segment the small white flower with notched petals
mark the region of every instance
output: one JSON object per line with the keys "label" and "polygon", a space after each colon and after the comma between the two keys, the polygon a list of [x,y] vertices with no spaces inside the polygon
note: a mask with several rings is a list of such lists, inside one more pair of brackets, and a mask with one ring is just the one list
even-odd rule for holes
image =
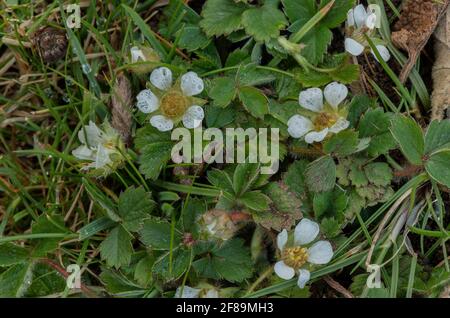
{"label": "small white flower with notched petals", "polygon": [[299,102],[300,106],[312,112],[311,118],[299,115],[292,116],[287,122],[289,134],[294,138],[300,138],[304,137],[305,141],[310,144],[316,142],[320,142],[324,140],[327,135],[331,133],[335,134],[348,128],[349,123],[345,118],[343,112],[339,107],[344,101],[348,94],[348,90],[345,85],[334,82],[326,86],[323,92],[318,88],[311,88],[301,92],[299,96]]}
{"label": "small white flower with notched petals", "polygon": [[319,234],[319,225],[315,222],[305,218],[299,222],[294,231],[294,241],[292,246],[288,246],[288,233],[285,229],[277,235],[277,246],[281,253],[281,260],[276,263],[274,267],[275,273],[281,278],[287,280],[292,279],[297,273],[298,277],[297,285],[302,289],[310,279],[310,271],[304,268],[306,264],[319,265],[327,264],[333,258],[333,250],[330,242],[323,240],[318,241],[311,245],[312,242],[316,239]]}
{"label": "small white flower with notched petals", "polygon": [[149,114],[151,113],[150,124],[161,131],[171,131],[177,123],[182,122],[186,128],[191,129],[199,127],[204,119],[204,109],[198,104],[204,104],[204,101],[193,96],[200,94],[204,89],[204,84],[202,79],[194,72],[188,72],[180,77],[180,79],[173,85],[172,71],[165,67],[161,67],[154,70],[150,76],[150,82],[154,89],[146,89],[140,92],[137,96],[137,108],[144,113]]}
{"label": "small white flower with notched petals", "polygon": [[117,132],[106,122],[103,125],[101,130],[94,122],[90,121],[89,124],[84,126],[78,133],[78,137],[81,144],[80,146],[72,151],[72,154],[77,158],[84,161],[89,161],[91,162],[83,165],[82,170],[87,170],[92,169],[96,170],[98,174],[105,175],[109,174],[116,166],[120,164],[123,159],[121,155],[121,151],[123,152],[124,145]]}
{"label": "small white flower with notched petals", "polygon": [[[364,7],[365,6],[361,4],[348,11],[347,18],[347,31],[348,37],[346,37],[344,44],[346,51],[353,56],[359,56],[365,51],[370,49],[371,52],[378,62],[378,59],[364,36],[373,37],[377,23],[377,15]],[[382,59],[387,62],[390,58],[389,50],[383,45],[375,45]]]}

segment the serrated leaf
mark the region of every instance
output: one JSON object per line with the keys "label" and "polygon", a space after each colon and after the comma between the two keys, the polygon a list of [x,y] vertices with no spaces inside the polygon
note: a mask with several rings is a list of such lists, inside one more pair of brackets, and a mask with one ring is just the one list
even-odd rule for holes
{"label": "serrated leaf", "polygon": [[320,63],[323,59],[324,54],[327,52],[328,45],[331,43],[332,37],[332,33],[326,26],[318,25],[306,34],[302,40],[302,44],[306,47],[302,50],[302,54],[311,64],[316,64]]}
{"label": "serrated leaf", "polygon": [[328,238],[333,238],[337,236],[341,231],[341,224],[333,217],[325,217],[327,218],[323,218],[320,226],[323,234]]}
{"label": "serrated leaf", "polygon": [[191,52],[200,49],[205,48],[211,41],[200,28],[199,26],[195,25],[187,25],[182,29],[181,29],[178,35],[179,37],[178,46],[181,48]]}
{"label": "serrated leaf", "polygon": [[105,260],[108,266],[118,268],[122,266],[127,265],[130,263],[132,252],[133,254],[133,248],[131,242],[132,237],[123,227],[119,225],[112,229],[105,240],[100,244],[100,254],[102,259]]}
{"label": "serrated leaf", "polygon": [[[156,250],[166,250],[170,249],[171,233],[171,226],[168,222],[164,221],[150,220],[146,220],[142,228],[139,232],[140,236],[140,240],[146,245]],[[173,246],[177,246],[180,241],[180,237],[179,232],[175,231]]]}
{"label": "serrated leaf", "polygon": [[234,99],[236,95],[236,84],[233,78],[227,77],[220,77],[214,79],[211,84],[211,87],[208,93],[213,100],[215,106],[221,107],[225,107],[229,105]]}
{"label": "serrated leaf", "polygon": [[334,135],[324,143],[323,148],[324,151],[329,154],[333,153],[342,156],[346,156],[351,154],[357,151],[357,147],[359,142],[358,139],[358,133],[350,130],[345,130]]}
{"label": "serrated leaf", "polygon": [[[332,7],[325,17],[319,22],[324,25],[325,25],[329,28],[335,28],[341,25],[347,18],[347,14],[350,9],[355,5],[355,0],[337,0]],[[332,0],[321,0],[319,8],[322,8],[328,4]]]}
{"label": "serrated leaf", "polygon": [[139,158],[139,169],[146,177],[153,180],[157,179],[164,165],[170,160],[172,148],[175,144],[171,139],[170,133],[166,133],[160,132],[155,128],[149,125],[138,130],[135,139],[135,144],[140,153]]}
{"label": "serrated leaf", "polygon": [[191,256],[191,252],[180,247],[173,249],[172,256],[172,266],[170,266],[170,255],[169,250],[155,262],[152,269],[153,273],[162,277],[166,279],[178,279],[188,268]]}
{"label": "serrated leaf", "polygon": [[146,287],[152,280],[152,267],[154,263],[155,259],[149,255],[147,255],[141,259],[136,265],[134,274],[134,278],[141,286]]}
{"label": "serrated leaf", "polygon": [[400,146],[403,153],[410,163],[417,165],[422,165],[422,158],[424,154],[424,139],[421,127],[410,117],[408,117],[401,115],[397,115],[392,121],[391,131],[394,137]]}
{"label": "serrated leaf", "polygon": [[343,220],[345,208],[347,207],[348,199],[343,190],[337,189],[333,189],[335,190],[315,194],[313,201],[313,206],[315,218],[319,221],[326,217],[333,217],[339,220]]}
{"label": "serrated leaf", "polygon": [[261,7],[257,8],[253,8],[245,11],[242,17],[242,22],[245,28],[246,32],[254,37],[255,41],[259,42],[263,42],[279,36],[279,30],[286,26],[287,22],[282,12],[278,10],[275,6],[266,4]]}
{"label": "serrated leaf", "polygon": [[128,230],[133,232],[138,231],[145,219],[149,217],[151,212],[153,209],[155,204],[151,197],[150,193],[146,192],[143,187],[130,187],[124,192],[120,195],[118,205],[118,213],[122,220],[122,225]]}
{"label": "serrated leaf", "polygon": [[42,297],[56,294],[61,293],[65,290],[66,286],[66,281],[62,275],[54,269],[46,264],[36,263],[33,268],[32,275],[33,276],[31,285],[30,285],[25,294],[24,297]]}
{"label": "serrated leaf", "polygon": [[259,118],[263,118],[268,112],[268,100],[266,96],[259,90],[253,87],[245,86],[239,88],[239,97],[244,106],[254,117]]}
{"label": "serrated leaf", "polygon": [[343,84],[350,84],[359,79],[360,73],[360,69],[359,65],[351,64],[345,64],[345,65],[336,70],[329,73],[329,76],[333,79],[331,80],[337,81]]}
{"label": "serrated leaf", "polygon": [[305,172],[306,182],[309,189],[313,192],[322,192],[330,190],[334,187],[336,178],[336,166],[332,157],[330,156],[325,156],[320,158],[309,164]]}
{"label": "serrated leaf", "polygon": [[248,6],[242,3],[237,3],[232,0],[210,0],[205,3],[202,12],[203,20],[199,24],[204,31],[209,36],[213,36],[226,35],[242,28],[242,15]]}
{"label": "serrated leaf", "polygon": [[317,11],[316,2],[315,0],[282,0],[284,10],[289,19],[292,23],[299,21],[302,26],[304,24],[315,15]]}
{"label": "serrated leaf", "polygon": [[450,118],[445,120],[439,121],[435,120],[431,122],[429,126],[425,135],[425,153],[428,154],[441,148],[446,147],[450,148]]}
{"label": "serrated leaf", "polygon": [[207,177],[208,181],[213,185],[229,193],[234,193],[233,183],[232,179],[228,173],[222,170],[214,169],[209,171],[208,170]]}
{"label": "serrated leaf", "polygon": [[[47,233],[65,233],[70,231],[65,229],[63,216],[57,215],[50,215],[42,214],[32,225],[32,234]],[[33,240],[34,245],[31,253],[33,257],[44,257],[48,253],[57,249],[58,247],[58,243],[64,238],[44,238],[40,239]]]}
{"label": "serrated leaf", "polygon": [[450,149],[446,149],[434,153],[430,158],[426,161],[425,166],[427,172],[433,179],[449,188],[450,188]]}
{"label": "serrated leaf", "polygon": [[210,251],[210,256],[198,260],[192,263],[194,268],[201,276],[208,278],[218,279],[222,278],[231,282],[240,282],[252,276],[252,263],[249,249],[244,246],[244,241],[240,239],[232,239],[217,245]]}
{"label": "serrated leaf", "polygon": [[395,141],[389,129],[390,125],[391,115],[390,113],[384,113],[383,108],[377,108],[373,109],[369,109],[361,118],[358,128],[360,138],[370,137],[371,139],[369,146],[367,150],[370,156],[375,158],[382,154],[386,153],[391,149],[395,147]]}
{"label": "serrated leaf", "polygon": [[256,211],[265,211],[269,209],[269,204],[271,201],[268,197],[259,191],[250,191],[252,192],[247,192],[238,198],[239,202],[245,205],[248,209]]}
{"label": "serrated leaf", "polygon": [[392,170],[391,169],[387,163],[381,162],[374,162],[376,163],[371,163],[365,166],[364,169],[366,175],[368,180],[372,183],[377,186],[386,186],[390,184],[392,180],[393,176]]}
{"label": "serrated leaf", "polygon": [[260,172],[260,168],[259,164],[255,163],[246,163],[239,164],[237,165],[233,175],[233,186],[234,192],[238,197],[251,189],[253,185],[258,179]]}
{"label": "serrated leaf", "polygon": [[208,128],[221,128],[231,123],[235,120],[236,116],[236,111],[235,107],[230,107],[224,108],[212,106],[206,108],[205,122]]}

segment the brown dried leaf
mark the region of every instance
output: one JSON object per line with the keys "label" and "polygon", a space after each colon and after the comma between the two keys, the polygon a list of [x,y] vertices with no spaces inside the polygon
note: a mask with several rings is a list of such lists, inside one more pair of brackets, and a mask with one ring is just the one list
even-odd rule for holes
{"label": "brown dried leaf", "polygon": [[404,7],[400,18],[395,27],[396,32],[392,32],[392,42],[398,47],[408,52],[409,57],[400,75],[400,80],[404,83],[408,77],[417,60],[418,57],[428,41],[431,35],[434,31],[438,23],[440,18],[445,11],[449,3],[449,0],[444,0],[443,3],[438,3],[432,0],[408,0]]}
{"label": "brown dried leaf", "polygon": [[115,84],[112,91],[111,98],[112,127],[118,131],[122,138],[124,142],[128,144],[130,140],[131,134],[132,118],[131,114],[132,98],[132,93],[130,81],[128,79],[122,72],[117,76]]}

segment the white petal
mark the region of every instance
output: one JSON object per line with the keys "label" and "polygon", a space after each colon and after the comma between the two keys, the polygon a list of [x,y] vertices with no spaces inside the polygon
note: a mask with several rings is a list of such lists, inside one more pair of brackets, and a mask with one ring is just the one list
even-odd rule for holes
{"label": "white petal", "polygon": [[350,122],[344,118],[340,117],[337,121],[329,130],[329,132],[337,134],[337,133],[348,128],[350,124]]}
{"label": "white petal", "polygon": [[316,238],[319,233],[319,226],[317,223],[306,218],[303,218],[297,225],[295,228],[294,235],[294,240],[296,245],[305,245],[311,242]]}
{"label": "white petal", "polygon": [[166,90],[170,88],[172,85],[172,74],[171,70],[166,67],[161,67],[154,70],[153,71],[150,76],[150,80],[152,84],[153,85],[158,88],[162,90]]}
{"label": "white petal", "polygon": [[330,242],[326,241],[319,241],[314,244],[308,249],[308,262],[312,263],[313,264],[320,264],[318,265],[326,264],[332,259],[333,255],[333,251]]}
{"label": "white petal", "polygon": [[358,42],[351,38],[346,38],[345,41],[345,48],[347,52],[354,56],[358,56],[362,54],[364,50],[364,46],[362,45]]}
{"label": "white petal", "polygon": [[219,298],[219,294],[217,290],[215,289],[210,289],[210,291],[209,289],[203,298]]}
{"label": "white petal", "polygon": [[341,102],[345,100],[348,94],[348,90],[346,86],[337,82],[334,82],[327,85],[324,90],[324,95],[327,102],[336,109],[339,105]]}
{"label": "white petal", "polygon": [[[377,45],[376,47],[379,53],[385,62],[389,61],[390,57],[390,53],[388,49],[385,46],[381,45]],[[375,59],[379,62],[378,59],[372,49],[372,53]]]}
{"label": "white petal", "polygon": [[92,150],[85,145],[82,145],[72,151],[72,154],[77,158],[83,160],[94,160],[95,158],[95,157]]}
{"label": "white petal", "polygon": [[150,124],[154,127],[163,132],[172,130],[174,125],[173,121],[161,115],[155,115],[157,116],[153,116],[150,120]]}
{"label": "white petal", "polygon": [[299,97],[299,104],[303,107],[307,109],[315,112],[319,112],[322,110],[323,106],[323,94],[321,89],[317,88],[311,88],[304,91],[300,92]]}
{"label": "white petal", "polygon": [[287,280],[292,279],[295,275],[295,270],[292,268],[286,265],[283,261],[280,261],[275,264],[274,269],[275,273],[281,278]]}
{"label": "white petal", "polygon": [[375,28],[377,20],[377,15],[373,13],[372,13],[368,15],[365,23],[366,27],[367,27],[371,30],[373,30]]}
{"label": "white petal", "polygon": [[282,251],[288,240],[288,233],[286,229],[282,229],[284,230],[278,234],[277,239],[277,245],[279,250]]}
{"label": "white petal", "polygon": [[188,72],[181,77],[181,83],[180,85],[184,95],[187,96],[193,96],[199,94],[203,91],[204,87],[204,83],[202,79],[194,72]]}
{"label": "white petal", "polygon": [[98,147],[96,155],[95,164],[95,168],[101,168],[111,163],[111,161],[109,155],[109,151],[104,147],[100,144]]}
{"label": "white petal", "polygon": [[192,288],[188,286],[184,286],[182,293],[181,295],[181,287],[178,287],[177,289],[174,297],[177,298],[198,298],[201,291],[201,289],[193,288]]}
{"label": "white petal", "polygon": [[131,57],[131,62],[134,63],[138,62],[140,60],[145,61],[145,57],[141,49],[138,48],[140,47],[135,46],[130,49]]}
{"label": "white petal", "polygon": [[364,26],[367,18],[367,13],[365,8],[364,5],[360,4],[354,8],[354,20],[357,27],[358,28],[360,28]]}
{"label": "white petal", "polygon": [[146,89],[147,90],[142,90],[137,96],[137,102],[136,106],[141,112],[146,113],[150,113],[155,111],[159,106],[159,101],[155,94],[150,90]]}
{"label": "white petal", "polygon": [[350,27],[354,26],[355,25],[354,14],[354,10],[352,9],[350,9],[347,14],[347,26]]}
{"label": "white petal", "polygon": [[85,125],[78,133],[78,137],[81,143],[85,144],[92,148],[92,147],[96,147],[101,141],[101,137],[102,133],[101,131],[94,122],[90,121],[89,125]]}
{"label": "white petal", "polygon": [[299,275],[297,283],[298,287],[302,289],[304,288],[306,284],[310,279],[310,273],[309,271],[304,269],[300,269],[299,271]]}
{"label": "white petal", "polygon": [[302,116],[298,115],[294,115],[289,119],[287,123],[288,127],[288,133],[294,138],[300,138],[304,136],[305,134],[313,129],[313,123],[308,119]]}
{"label": "white petal", "polygon": [[204,117],[204,112],[203,108],[197,105],[194,105],[189,108],[188,109],[184,115],[182,120],[185,127],[189,129],[198,128],[196,127],[200,126]]}
{"label": "white petal", "polygon": [[305,142],[311,144],[315,142],[320,142],[324,140],[328,133],[328,128],[325,128],[325,129],[319,132],[313,131],[306,134],[305,138]]}

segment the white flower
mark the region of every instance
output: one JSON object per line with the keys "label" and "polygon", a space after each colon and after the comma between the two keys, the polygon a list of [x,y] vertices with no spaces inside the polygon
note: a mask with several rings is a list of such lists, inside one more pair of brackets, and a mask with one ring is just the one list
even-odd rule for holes
{"label": "white flower", "polygon": [[[304,138],[307,143],[321,142],[330,133],[337,133],[347,128],[350,123],[342,115],[342,111],[338,107],[346,98],[348,94],[348,90],[345,85],[334,82],[326,86],[323,92],[318,88],[311,88],[301,92],[299,96],[299,102],[300,106],[314,113],[311,119],[300,115],[294,115],[287,122],[289,134],[295,138]],[[324,97],[326,102],[324,104]]]}
{"label": "white flower", "polygon": [[185,127],[191,129],[200,126],[204,117],[204,113],[203,109],[199,104],[203,101],[192,96],[200,94],[204,88],[203,80],[194,72],[189,72],[181,76],[175,85],[173,85],[172,72],[167,67],[161,67],[154,70],[150,76],[150,82],[155,89],[146,89],[140,92],[137,96],[137,108],[144,113],[151,113],[150,124],[161,131],[170,131],[178,122],[182,121]]}
{"label": "white flower", "polygon": [[105,175],[111,172],[112,168],[121,162],[123,158],[120,154],[119,148],[123,148],[124,145],[116,131],[105,121],[101,130],[94,122],[90,121],[89,124],[84,126],[78,133],[78,137],[81,144],[78,148],[74,149],[72,153],[75,157],[81,160],[89,161],[91,162],[83,165],[82,170],[94,169]]}
{"label": "white flower", "polygon": [[298,279],[297,283],[300,288],[303,288],[310,278],[310,271],[304,268],[304,265],[308,263],[315,265],[321,265],[326,264],[333,258],[333,252],[331,244],[328,241],[320,240],[308,247],[304,247],[315,240],[319,233],[319,225],[311,220],[304,218],[299,222],[294,231],[294,243],[292,247],[287,247],[288,237],[288,233],[285,229],[277,235],[277,244],[278,248],[281,252],[281,256],[282,260],[277,262],[274,267],[275,273],[281,278],[287,280],[291,279],[298,273]]}
{"label": "white flower", "polygon": [[[360,56],[365,50],[371,48],[364,35],[371,37],[374,33],[377,19],[377,15],[364,7],[365,6],[361,4],[348,11],[347,18],[347,26],[348,36],[345,40],[344,46],[347,52],[354,56]],[[376,45],[376,47],[384,61],[388,61],[390,58],[390,54],[387,48],[383,45]],[[374,57],[378,60],[372,49],[371,51]]]}

